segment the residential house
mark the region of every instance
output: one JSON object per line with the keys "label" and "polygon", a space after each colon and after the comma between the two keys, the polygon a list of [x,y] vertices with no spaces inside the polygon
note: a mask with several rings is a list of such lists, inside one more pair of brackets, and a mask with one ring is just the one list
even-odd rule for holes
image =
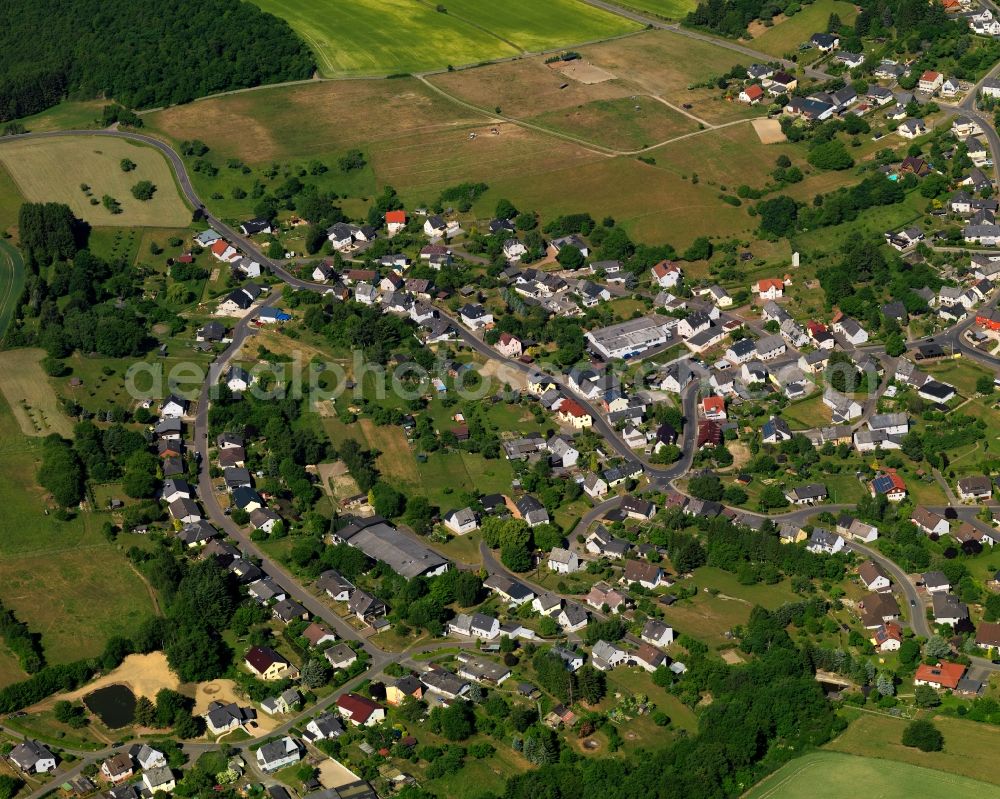
{"label": "residential house", "polygon": [[921,506],[917,506],[912,513],[909,520],[922,532],[928,535],[943,535],[949,533],[949,523],[946,518]]}
{"label": "residential house", "polygon": [[960,499],[964,501],[973,500],[986,500],[992,498],[993,484],[990,478],[986,476],[970,476],[959,479],[956,484],[957,491]]}
{"label": "residential house", "polygon": [[303,734],[306,739],[313,743],[320,740],[328,740],[336,738],[343,734],[344,728],[339,718],[328,712],[324,712],[319,716],[309,721],[306,726]]}
{"label": "residential house", "polygon": [[659,647],[667,646],[673,643],[674,639],[674,632],[671,627],[656,619],[648,619],[643,628],[640,636],[643,641]]}
{"label": "residential house", "polygon": [[661,583],[664,574],[662,568],[651,562],[642,560],[626,560],[622,581],[629,585],[638,583],[649,590],[657,588]]}
{"label": "residential house", "polygon": [[907,490],[903,478],[893,469],[887,469],[878,473],[869,483],[869,493],[874,497],[880,495],[885,496],[890,502],[899,502],[906,498]]}
{"label": "residential house", "polygon": [[806,546],[809,551],[819,554],[834,554],[841,551],[845,545],[844,539],[840,536],[828,530],[821,528],[815,528]]}
{"label": "residential house", "polygon": [[946,662],[939,662],[935,665],[921,664],[917,667],[913,682],[915,686],[927,685],[937,690],[955,690],[966,672],[966,668],[963,664]]}
{"label": "residential house", "polygon": [[548,568],[554,572],[563,574],[572,573],[580,570],[582,564],[577,554],[571,550],[565,549],[557,546],[550,551],[548,561]]}
{"label": "residential house", "polygon": [[628,653],[613,644],[603,640],[599,640],[593,645],[591,653],[591,663],[593,667],[601,671],[608,671],[617,666],[627,663],[628,659]]}
{"label": "residential house", "polygon": [[280,739],[263,744],[256,752],[257,766],[266,773],[272,773],[301,760],[302,753],[299,743],[289,736],[285,736]]}
{"label": "residential house", "polygon": [[423,686],[420,681],[414,676],[410,675],[406,675],[386,685],[386,703],[395,707],[402,705],[406,698],[411,697],[416,700],[421,700],[423,696]]}
{"label": "residential house", "polygon": [[170,768],[166,767],[161,767],[144,770],[141,780],[150,794],[163,793],[168,793],[174,790],[176,786],[176,780]]}
{"label": "residential house", "polygon": [[862,582],[869,591],[878,592],[882,592],[891,589],[891,580],[879,564],[869,560],[861,564],[858,570],[859,577]]}
{"label": "residential house", "polygon": [[343,717],[356,726],[372,726],[385,719],[385,709],[369,698],[350,692],[338,697],[336,704],[338,710]]}
{"label": "residential house", "polygon": [[456,535],[464,535],[479,528],[478,520],[471,508],[467,507],[457,510],[451,511],[445,515],[442,521],[443,525],[450,531]]}
{"label": "residential house", "polygon": [[828,493],[825,485],[818,483],[811,483],[790,488],[785,491],[785,497],[791,504],[803,506],[806,505],[812,505],[824,501],[827,497]]}
{"label": "residential house", "polygon": [[286,678],[291,664],[271,648],[254,646],[249,649],[244,658],[244,663],[251,672],[261,680],[277,680]]}
{"label": "residential house", "polygon": [[341,643],[324,650],[324,655],[331,667],[337,670],[348,669],[357,659],[357,652],[345,643]]}
{"label": "residential house", "polygon": [[881,653],[896,651],[900,649],[902,641],[902,629],[898,623],[890,622],[879,627],[875,632],[871,640],[871,642],[877,651]]}

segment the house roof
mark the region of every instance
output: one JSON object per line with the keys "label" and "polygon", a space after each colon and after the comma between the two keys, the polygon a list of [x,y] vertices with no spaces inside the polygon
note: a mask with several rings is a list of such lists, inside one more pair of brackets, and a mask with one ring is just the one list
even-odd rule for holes
{"label": "house roof", "polygon": [[354,722],[361,724],[365,723],[374,712],[380,708],[378,704],[370,699],[354,693],[348,693],[341,696],[337,699],[337,703],[338,707],[348,712],[347,713]]}
{"label": "house roof", "polygon": [[627,560],[625,566],[623,578],[628,582],[634,582],[638,581],[652,583],[657,582],[661,574],[661,570],[659,566],[648,561],[634,560]]}
{"label": "house roof", "polygon": [[921,664],[917,669],[914,679],[939,684],[944,688],[955,689],[965,673],[967,667],[958,663],[943,662],[935,665]]}
{"label": "house roof", "polygon": [[287,665],[287,661],[280,655],[272,649],[268,647],[259,647],[256,646],[249,649],[245,657],[245,661],[258,673],[262,673],[275,663]]}
{"label": "house roof", "polygon": [[385,213],[385,220],[387,223],[400,224],[406,224],[406,212],[402,210],[392,210]]}

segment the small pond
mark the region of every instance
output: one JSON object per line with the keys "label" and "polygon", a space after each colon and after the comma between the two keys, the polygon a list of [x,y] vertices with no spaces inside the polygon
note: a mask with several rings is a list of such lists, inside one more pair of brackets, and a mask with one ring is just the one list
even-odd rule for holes
{"label": "small pond", "polygon": [[132,691],[126,686],[121,684],[114,684],[97,690],[85,696],[82,701],[90,711],[96,714],[109,729],[116,729],[130,724],[134,721],[136,698]]}

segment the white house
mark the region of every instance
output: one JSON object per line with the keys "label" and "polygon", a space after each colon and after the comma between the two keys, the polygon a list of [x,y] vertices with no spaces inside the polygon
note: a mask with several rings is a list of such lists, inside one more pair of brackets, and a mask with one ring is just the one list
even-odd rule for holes
{"label": "white house", "polygon": [[301,748],[297,741],[288,735],[278,740],[263,744],[257,751],[256,755],[257,763],[261,770],[267,773],[271,773],[299,761],[301,757]]}
{"label": "white house", "polygon": [[442,520],[445,527],[456,535],[464,535],[475,530],[479,527],[476,515],[468,506],[462,509],[450,511]]}
{"label": "white house", "polygon": [[580,570],[581,564],[579,557],[575,552],[559,547],[552,549],[549,555],[548,564],[549,569],[554,572],[563,574],[570,573]]}

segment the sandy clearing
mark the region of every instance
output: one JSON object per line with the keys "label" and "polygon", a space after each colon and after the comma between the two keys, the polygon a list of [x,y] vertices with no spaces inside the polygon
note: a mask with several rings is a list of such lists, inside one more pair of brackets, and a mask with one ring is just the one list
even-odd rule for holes
{"label": "sandy clearing", "polygon": [[82,687],[59,698],[70,700],[79,699],[95,690],[109,685],[118,684],[126,685],[138,696],[144,696],[155,702],[156,693],[163,688],[178,690],[181,685],[179,678],[169,667],[165,653],[156,652],[145,655],[128,655],[119,667]]}
{"label": "sandy clearing", "polygon": [[609,71],[587,62],[578,60],[567,63],[565,66],[558,68],[559,72],[579,82],[587,85],[591,85],[615,79],[615,75]]}
{"label": "sandy clearing", "polygon": [[781,143],[786,141],[786,136],[781,130],[780,122],[776,119],[755,119],[751,123],[762,144],[768,144]]}
{"label": "sandy clearing", "polygon": [[316,471],[320,479],[320,484],[326,493],[339,500],[358,495],[360,490],[355,480],[348,474],[346,465],[341,461],[331,463],[325,463],[316,465]]}
{"label": "sandy clearing", "polygon": [[321,784],[326,788],[337,788],[358,781],[359,777],[352,772],[340,762],[331,758],[327,758],[321,762],[318,768],[318,778]]}
{"label": "sandy clearing", "polygon": [[478,366],[480,374],[483,378],[495,378],[498,383],[496,387],[498,389],[505,384],[522,391],[527,390],[527,376],[524,372],[509,364],[491,359],[484,364]]}

